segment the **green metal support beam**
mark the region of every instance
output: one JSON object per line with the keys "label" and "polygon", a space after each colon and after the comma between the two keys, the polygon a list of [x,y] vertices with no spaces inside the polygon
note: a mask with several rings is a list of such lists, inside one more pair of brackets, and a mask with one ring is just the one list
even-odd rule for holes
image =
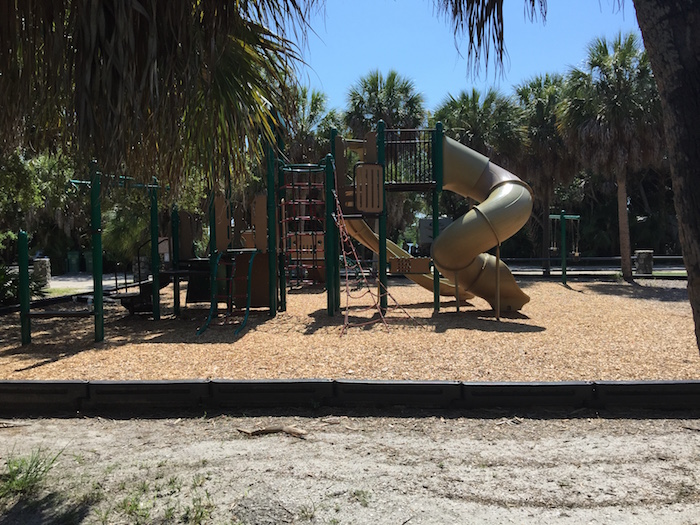
{"label": "green metal support beam", "polygon": [[272,145],[268,145],[267,152],[267,229],[268,255],[269,289],[269,304],[270,308],[269,312],[271,317],[275,317],[277,312],[278,304],[278,270],[276,232],[277,232],[276,213],[275,171],[276,167],[275,151]]}
{"label": "green metal support beam", "polygon": [[152,289],[152,312],[154,320],[160,320],[160,265],[159,242],[158,198],[158,189],[155,182],[149,189],[150,199],[150,227],[151,249]]}
{"label": "green metal support beam", "polygon": [[103,282],[102,232],[101,225],[101,174],[97,168],[97,163],[93,160],[90,165],[91,193],[91,219],[92,241],[93,267],[93,298],[95,337],[95,342],[102,342],[104,338]]}
{"label": "green metal support beam", "polygon": [[327,307],[328,315],[332,316],[339,311],[340,300],[339,271],[339,233],[334,219],[335,199],[334,195],[335,185],[334,157],[329,153],[325,159],[325,176],[326,180],[325,189],[325,200],[326,204],[325,213],[326,230],[325,237],[325,259],[326,273]]}
{"label": "green metal support beam", "polygon": [[21,331],[21,344],[24,345],[31,343],[31,321],[29,315],[31,298],[30,293],[29,272],[28,267],[29,263],[28,244],[28,237],[26,231],[20,231],[18,239],[19,286],[19,290]]}
{"label": "green metal support beam", "polygon": [[[278,307],[279,311],[286,311],[286,293],[287,289],[286,278],[286,262],[285,258],[284,247],[280,246],[279,250],[277,271],[279,278],[279,303]],[[285,183],[283,170],[278,164],[276,168],[278,180],[275,207],[279,204],[284,196],[285,191],[283,187]],[[282,137],[278,135],[278,151],[284,151],[284,143]],[[274,234],[277,238],[277,221],[276,219]],[[280,223],[279,232],[281,236],[283,230]],[[286,242],[284,239],[282,243]]]}
{"label": "green metal support beam", "polygon": [[551,219],[558,219],[560,222],[560,238],[561,245],[560,249],[561,255],[561,266],[562,284],[567,285],[567,265],[566,220],[579,220],[581,215],[567,215],[563,209],[558,216],[553,214],[548,217]]}
{"label": "green metal support beam", "polygon": [[176,204],[174,205],[171,211],[171,224],[172,246],[172,267],[174,271],[173,284],[173,297],[174,303],[173,308],[175,317],[180,316],[180,280],[178,272],[179,268],[180,238],[179,240],[179,212]]}
{"label": "green metal support beam", "polygon": [[209,255],[210,277],[210,316],[212,312],[216,312],[217,306],[217,276],[218,262],[217,251],[216,228],[216,214],[214,190],[212,188],[212,194],[210,195],[209,212]]}
{"label": "green metal support beam", "polygon": [[567,264],[566,233],[565,211],[561,209],[560,218],[561,242],[561,269],[562,283],[565,284],[567,283],[567,279],[566,274],[567,269],[566,264]]}
{"label": "green metal support beam", "polygon": [[388,289],[387,266],[387,221],[386,202],[385,181],[384,177],[385,165],[385,124],[383,120],[379,120],[377,127],[377,161],[382,167],[381,190],[383,194],[382,201],[384,204],[379,216],[379,283],[380,309],[382,314],[386,313],[388,305]]}
{"label": "green metal support beam", "polygon": [[[436,184],[432,194],[432,211],[433,241],[434,243],[439,234],[439,199],[443,181],[443,136],[444,132],[442,123],[438,121],[433,138],[433,176]],[[434,311],[439,313],[440,307],[440,282],[438,269],[433,264],[433,281],[434,303]],[[457,303],[459,306],[459,300],[457,297]]]}
{"label": "green metal support beam", "polygon": [[[340,309],[341,294],[340,265],[340,232],[334,220],[334,226],[335,242],[334,240],[335,258],[336,263],[334,270],[335,294],[335,311],[339,313]],[[335,169],[336,150],[335,143],[338,132],[337,128],[332,128],[330,134],[331,153],[333,161],[333,191],[337,189],[335,184],[338,177],[344,177],[346,174],[339,174],[335,173]],[[335,209],[336,207],[335,198],[334,197],[330,205],[331,209]]]}

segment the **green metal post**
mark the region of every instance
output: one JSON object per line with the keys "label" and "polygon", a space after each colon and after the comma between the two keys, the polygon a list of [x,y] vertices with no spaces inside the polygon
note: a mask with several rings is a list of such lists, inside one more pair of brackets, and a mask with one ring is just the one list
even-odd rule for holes
{"label": "green metal post", "polygon": [[278,281],[277,277],[278,273],[277,248],[276,237],[277,228],[276,219],[275,165],[275,151],[271,143],[267,149],[267,229],[268,251],[269,289],[270,315],[272,317],[276,316],[278,305]]}
{"label": "green metal post", "polygon": [[159,242],[158,207],[157,190],[157,186],[154,182],[149,189],[151,209],[150,210],[150,227],[151,249],[152,285],[152,300],[153,316],[154,320],[160,320],[160,265]]}
{"label": "green metal post", "polygon": [[[278,262],[277,270],[279,278],[279,294],[280,302],[277,308],[281,311],[286,311],[286,263],[284,249],[284,245],[278,245],[279,253],[277,258]],[[276,207],[284,197],[285,191],[284,186],[285,184],[283,168],[282,170],[279,165],[276,168],[278,176],[278,190],[277,194]],[[284,143],[282,137],[278,135],[278,151],[284,151]],[[281,235],[284,230],[281,224],[279,224],[279,234]],[[275,234],[278,238],[277,231],[278,224],[276,220],[275,229]],[[286,240],[282,238],[281,242],[285,244]]]}
{"label": "green metal post", "polygon": [[18,239],[19,286],[19,290],[21,329],[21,345],[28,345],[31,341],[31,327],[29,314],[30,308],[30,295],[29,272],[28,237],[26,231],[20,231]]}
{"label": "green metal post", "polygon": [[[336,249],[335,258],[336,262],[335,267],[335,272],[334,276],[336,288],[335,296],[336,300],[335,308],[336,312],[340,312],[340,298],[341,296],[340,291],[341,287],[340,274],[340,235],[336,224],[334,228],[335,236],[335,251]],[[333,188],[336,189],[335,184],[336,178],[335,167],[336,151],[335,140],[338,135],[338,130],[335,128],[331,128],[330,136],[331,146],[331,153],[333,161],[334,172],[333,179]],[[334,198],[331,205],[334,210],[336,206],[335,199]],[[344,176],[344,173],[339,176]]]}
{"label": "green metal post", "polygon": [[561,244],[561,259],[562,283],[567,284],[566,269],[567,260],[566,262],[567,255],[566,242],[566,222],[565,211],[561,209],[560,216]]}
{"label": "green metal post", "polygon": [[380,309],[382,313],[386,312],[388,303],[387,254],[387,223],[386,202],[385,181],[384,177],[385,163],[385,124],[383,120],[379,120],[377,127],[377,154],[378,162],[382,167],[381,190],[383,194],[382,201],[384,204],[379,217],[379,279]]}
{"label": "green metal post", "polygon": [[210,315],[214,315],[217,310],[217,269],[218,265],[216,231],[216,214],[214,189],[212,187],[212,194],[210,195],[209,214],[209,254],[210,276]]}
{"label": "green metal post", "polygon": [[93,267],[93,298],[95,333],[95,342],[101,342],[104,338],[103,284],[102,232],[101,227],[101,204],[100,200],[101,190],[101,175],[97,168],[96,162],[92,161],[90,165],[91,183],[91,219],[92,241]]}
{"label": "green metal post", "polygon": [[[433,165],[435,186],[432,197],[432,214],[433,236],[434,243],[439,234],[439,197],[442,190],[443,176],[443,136],[444,132],[442,123],[438,121],[433,138]],[[433,281],[434,303],[434,311],[439,313],[440,307],[440,288],[439,271],[433,264]],[[459,298],[456,298],[457,304],[459,304]]]}
{"label": "green metal post", "polygon": [[179,213],[177,205],[174,205],[171,211],[171,225],[172,247],[172,267],[174,271],[173,282],[173,308],[175,317],[180,315],[180,282],[178,273],[179,267],[180,240],[179,237]]}
{"label": "green metal post", "polygon": [[335,128],[331,128],[330,135],[330,152],[334,159],[337,158],[336,153],[335,140],[338,134],[338,130]]}
{"label": "green metal post", "polygon": [[329,316],[333,316],[339,309],[339,273],[338,268],[339,264],[338,233],[333,216],[334,202],[334,164],[332,155],[328,154],[325,159],[325,174],[326,178],[325,191],[325,200],[326,204],[325,213],[325,221],[326,225],[325,242],[326,288],[327,290],[327,311]]}
{"label": "green metal post", "polygon": [[[332,277],[334,285],[334,295],[335,301],[333,307],[334,312],[340,312],[340,289],[341,285],[340,278],[340,248],[339,244],[340,240],[340,235],[337,226],[332,221],[335,237],[333,244],[335,265],[332,269],[327,266],[326,270],[327,280],[330,272],[333,271]],[[326,164],[327,173],[327,181],[332,180],[332,188],[335,189],[335,167],[336,151],[335,140],[339,131],[335,128],[331,128],[330,135],[330,155],[332,156],[333,168],[331,175],[328,174],[328,164]],[[329,209],[335,209],[335,200],[331,194],[332,200],[328,201],[328,191],[326,194],[326,214],[327,212],[326,225],[331,224],[328,220],[328,213]],[[333,219],[331,210],[330,220]],[[328,163],[328,156],[326,160]]]}

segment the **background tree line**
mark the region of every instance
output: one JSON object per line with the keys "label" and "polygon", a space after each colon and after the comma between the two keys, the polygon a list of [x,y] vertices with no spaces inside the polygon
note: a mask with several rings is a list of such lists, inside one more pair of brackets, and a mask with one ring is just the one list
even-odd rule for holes
{"label": "background tree line", "polygon": [[[290,142],[305,145],[305,156],[291,156],[296,161],[318,159],[328,152],[327,135],[330,124],[338,126],[342,134],[361,139],[382,118],[389,128],[409,129],[442,122],[450,136],[519,175],[531,185],[535,194],[535,212],[526,230],[503,247],[506,255],[549,259],[552,242],[550,213],[561,210],[582,215],[579,246],[582,256],[622,256],[622,271],[625,278],[632,279],[631,254],[633,249],[652,249],[658,254],[680,254],[671,187],[658,94],[648,59],[636,34],[626,34],[609,41],[597,38],[589,45],[584,66],[564,74],[542,74],[514,87],[510,96],[491,88],[485,94],[473,89],[450,95],[431,113],[425,109],[418,87],[395,71],[368,73],[349,89],[345,111],[327,111],[324,94],[304,89],[298,93],[298,108],[314,108],[312,122],[300,111]],[[427,200],[414,195],[388,194],[389,232],[393,239],[415,241],[415,217],[417,211],[425,212]],[[450,192],[441,194],[441,212],[454,219],[469,210],[470,202]]]}
{"label": "background tree line", "polygon": [[[549,259],[552,243],[550,213],[562,209],[582,215],[579,247],[583,256],[623,255],[623,273],[631,279],[630,255],[633,248],[653,249],[657,254],[680,254],[669,173],[663,161],[665,154],[658,96],[646,55],[635,35],[629,33],[610,42],[598,38],[590,44],[584,69],[575,69],[566,74],[543,74],[515,87],[509,96],[491,88],[485,94],[473,89],[448,95],[432,114],[426,109],[418,87],[397,72],[371,71],[349,88],[346,109],[328,109],[324,93],[291,85],[286,88],[294,94],[286,150],[290,162],[318,162],[330,149],[330,129],[335,127],[346,136],[363,137],[382,118],[389,128],[410,129],[442,121],[449,135],[521,176],[535,190],[535,212],[526,230],[503,247],[505,255]],[[16,149],[4,157],[0,170],[4,199],[0,203],[0,254],[7,263],[14,257],[14,236],[19,224],[34,234],[34,246],[53,259],[59,273],[67,251],[88,248],[86,195],[68,181],[74,174],[73,159],[61,152],[34,154]],[[134,239],[147,239],[147,201],[137,195],[113,191],[106,207],[106,246],[113,260],[126,263],[136,248]],[[396,241],[416,242],[416,214],[428,212],[426,197],[420,194],[393,194],[388,194],[389,234]],[[454,219],[467,211],[472,202],[450,192],[441,195],[441,212]],[[247,187],[259,187],[255,164],[248,164],[247,175],[239,181],[241,199]],[[201,210],[206,193],[201,183],[189,209]]]}

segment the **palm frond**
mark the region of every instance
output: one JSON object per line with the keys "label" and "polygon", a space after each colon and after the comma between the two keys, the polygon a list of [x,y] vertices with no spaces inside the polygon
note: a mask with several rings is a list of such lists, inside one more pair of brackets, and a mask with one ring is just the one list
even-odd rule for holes
{"label": "palm frond", "polygon": [[0,149],[7,150],[33,142],[40,148],[55,140],[72,146],[75,154],[96,158],[106,170],[128,169],[133,176],[148,179],[156,173],[162,180],[176,179],[192,168],[210,171],[214,165],[235,171],[244,164],[243,155],[260,153],[260,136],[271,138],[273,126],[286,117],[283,84],[292,81],[291,71],[299,56],[288,35],[305,32],[310,10],[316,6],[316,0],[200,0],[189,2],[164,2],[156,0],[106,0],[99,2],[81,2],[77,0],[1,0],[0,5],[0,96],[18,103],[0,105]]}
{"label": "palm frond", "polygon": [[[466,38],[468,65],[474,72],[478,73],[481,57],[487,69],[492,58],[497,69],[501,68],[506,52],[504,41],[503,0],[433,0],[438,13],[442,16],[451,24],[456,39]],[[531,20],[539,18],[545,21],[547,10],[547,0],[525,0],[524,7],[524,14]]]}

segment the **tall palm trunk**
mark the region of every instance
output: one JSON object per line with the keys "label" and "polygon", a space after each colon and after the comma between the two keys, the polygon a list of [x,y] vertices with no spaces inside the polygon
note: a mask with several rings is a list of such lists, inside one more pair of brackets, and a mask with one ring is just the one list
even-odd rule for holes
{"label": "tall palm trunk", "polygon": [[624,170],[618,170],[616,174],[617,190],[618,221],[619,229],[620,251],[622,276],[625,281],[633,281],[632,273],[631,258],[631,246],[629,222],[627,206],[627,202],[628,198],[626,186],[626,174]]}
{"label": "tall palm trunk", "polygon": [[684,36],[700,34],[700,8],[695,0],[679,0],[672,2],[661,0],[634,0],[637,17],[657,83],[662,104],[674,193],[675,206],[678,219],[679,235],[688,276],[688,289],[695,325],[696,340],[700,348],[700,216],[698,212],[700,200],[700,151],[697,146],[700,141],[700,128],[698,124],[698,101],[700,97],[700,63],[698,51],[698,39]]}

